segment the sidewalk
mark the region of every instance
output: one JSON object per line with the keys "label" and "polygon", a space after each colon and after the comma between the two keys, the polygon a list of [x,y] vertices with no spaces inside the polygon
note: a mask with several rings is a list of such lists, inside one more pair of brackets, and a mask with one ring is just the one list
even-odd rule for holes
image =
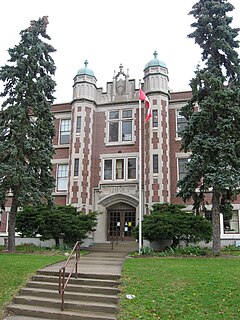
{"label": "sidewalk", "polygon": [[[111,250],[111,244],[96,244],[90,249],[89,253],[83,256],[80,256],[80,259],[78,267],[78,273],[86,274],[107,275],[112,275],[120,277],[122,272],[123,263],[128,253],[138,249],[138,245],[136,242],[132,241],[133,242],[119,242],[116,246],[115,244],[114,250]],[[40,271],[48,272],[59,272],[59,270],[66,262],[60,262],[46,267]],[[69,265],[65,272],[72,270],[73,266],[75,260],[74,259],[69,262]]]}

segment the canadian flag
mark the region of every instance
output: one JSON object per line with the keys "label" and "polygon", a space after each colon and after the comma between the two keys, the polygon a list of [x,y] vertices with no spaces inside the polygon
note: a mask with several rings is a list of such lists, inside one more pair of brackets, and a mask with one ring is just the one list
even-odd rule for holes
{"label": "canadian flag", "polygon": [[139,90],[139,100],[144,101],[145,101],[146,106],[148,110],[147,111],[147,115],[145,119],[146,123],[152,116],[152,108],[150,102],[148,98],[145,94],[140,88]]}

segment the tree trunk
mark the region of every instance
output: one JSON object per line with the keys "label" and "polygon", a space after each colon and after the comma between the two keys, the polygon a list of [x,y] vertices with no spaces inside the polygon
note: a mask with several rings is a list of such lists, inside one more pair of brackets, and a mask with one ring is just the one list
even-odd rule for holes
{"label": "tree trunk", "polygon": [[174,249],[178,246],[180,241],[178,237],[173,237],[173,241],[171,245],[172,248]]}
{"label": "tree trunk", "polygon": [[12,203],[11,208],[9,215],[8,222],[8,247],[7,247],[9,252],[15,252],[15,233],[16,221],[16,217],[18,206],[18,201],[16,193],[13,191]]}
{"label": "tree trunk", "polygon": [[221,248],[220,231],[220,194],[216,188],[213,188],[212,203],[212,218],[213,238],[213,244],[212,249],[214,254],[216,255],[220,255]]}
{"label": "tree trunk", "polygon": [[59,237],[55,237],[55,244],[56,248],[59,248],[60,242]]}

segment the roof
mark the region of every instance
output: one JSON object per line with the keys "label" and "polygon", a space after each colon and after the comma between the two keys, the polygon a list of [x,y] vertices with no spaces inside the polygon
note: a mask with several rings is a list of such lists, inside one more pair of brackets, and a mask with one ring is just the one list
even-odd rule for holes
{"label": "roof", "polygon": [[89,75],[95,77],[94,73],[91,69],[87,67],[88,63],[88,62],[86,59],[84,63],[85,67],[79,69],[77,73],[77,75]]}
{"label": "roof", "polygon": [[157,54],[156,49],[154,53],[153,52],[154,58],[155,59],[150,60],[145,66],[144,70],[150,67],[159,66],[166,68],[166,66],[165,62],[162,61],[157,58],[158,52]]}

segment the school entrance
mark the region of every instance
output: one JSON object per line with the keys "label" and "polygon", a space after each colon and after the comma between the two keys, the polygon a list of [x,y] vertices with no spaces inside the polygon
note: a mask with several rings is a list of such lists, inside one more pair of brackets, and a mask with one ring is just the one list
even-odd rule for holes
{"label": "school entrance", "polygon": [[132,235],[132,231],[133,229],[136,225],[136,209],[133,207],[127,204],[123,203],[119,203],[109,207],[108,206],[107,217],[108,221],[107,224],[108,226],[107,231],[108,229],[107,240],[110,241],[114,239],[112,238],[118,238],[119,241],[130,241],[135,239]]}

